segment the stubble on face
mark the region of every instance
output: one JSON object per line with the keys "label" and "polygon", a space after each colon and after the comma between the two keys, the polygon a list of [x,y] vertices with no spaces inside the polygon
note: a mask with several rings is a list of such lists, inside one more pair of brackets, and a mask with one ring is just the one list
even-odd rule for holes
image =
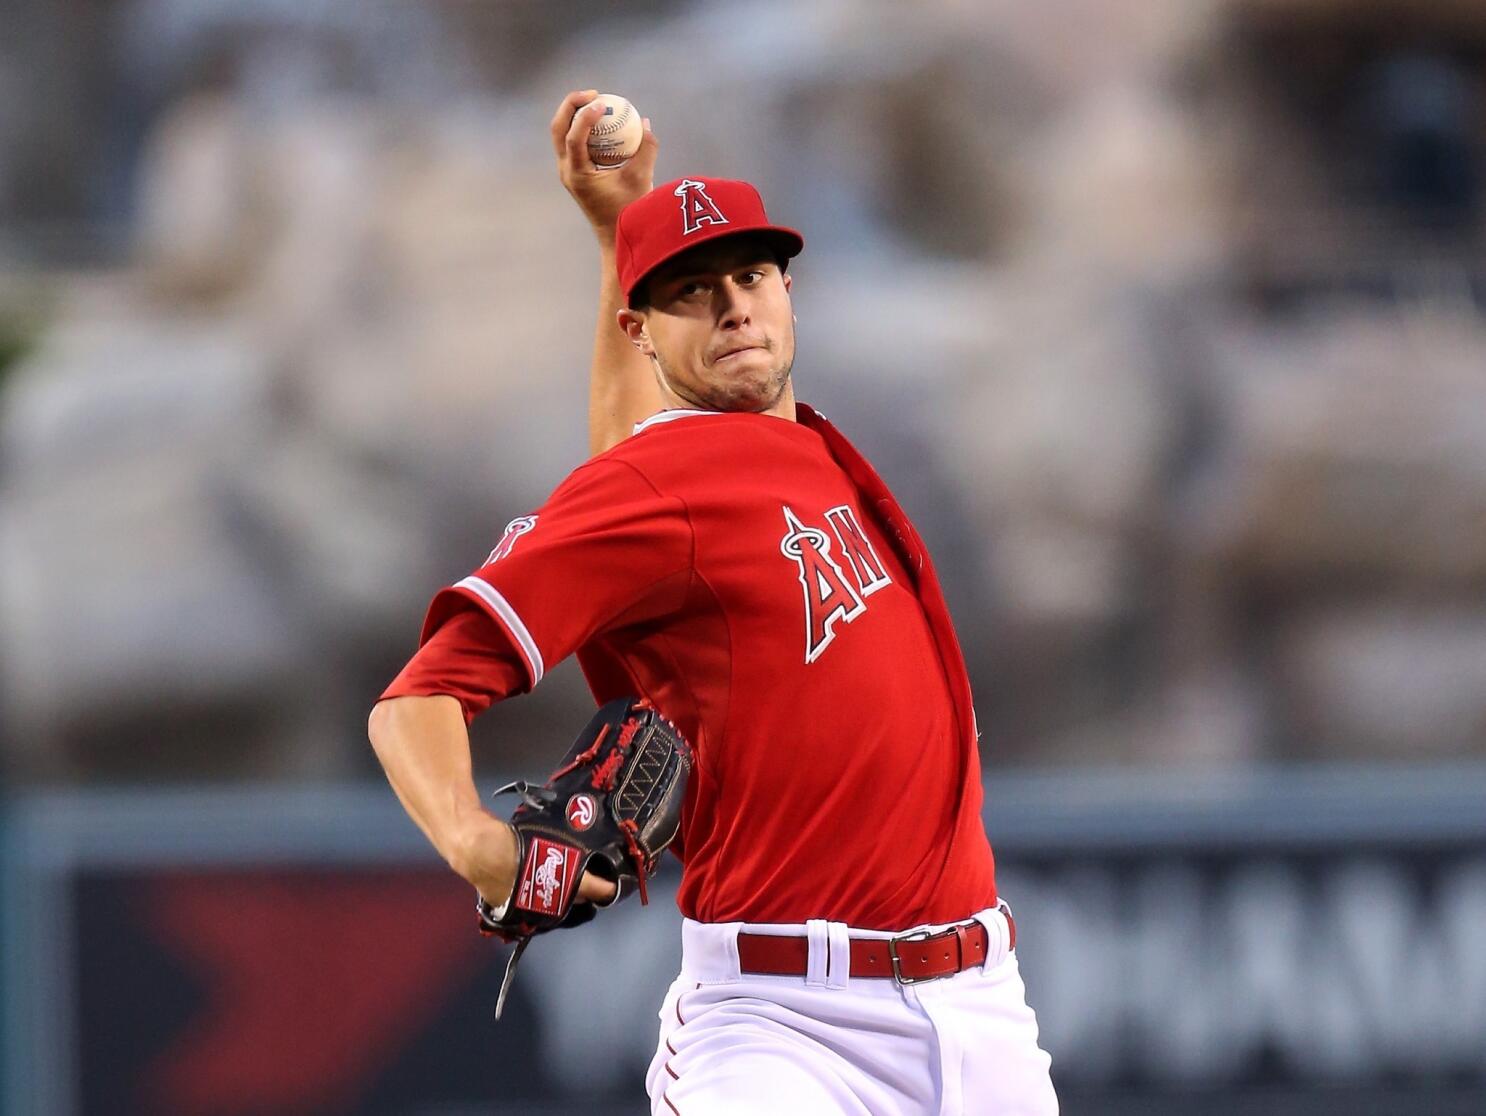
{"label": "stubble on face", "polygon": [[790,383],[793,361],[794,341],[792,330],[782,344],[774,338],[765,339],[762,353],[754,352],[732,359],[757,363],[768,361],[763,367],[735,377],[688,377],[670,363],[657,348],[654,358],[659,370],[663,387],[691,405],[707,410],[751,412],[767,411],[779,403]]}

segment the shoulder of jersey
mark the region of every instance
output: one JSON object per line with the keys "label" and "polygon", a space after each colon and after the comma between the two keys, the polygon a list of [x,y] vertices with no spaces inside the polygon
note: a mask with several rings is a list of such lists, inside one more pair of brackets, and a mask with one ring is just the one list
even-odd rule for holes
{"label": "shoulder of jersey", "polygon": [[595,459],[608,458],[663,469],[696,467],[695,454],[714,455],[723,449],[740,452],[797,437],[800,431],[787,420],[747,413],[667,412],[641,424],[638,431]]}

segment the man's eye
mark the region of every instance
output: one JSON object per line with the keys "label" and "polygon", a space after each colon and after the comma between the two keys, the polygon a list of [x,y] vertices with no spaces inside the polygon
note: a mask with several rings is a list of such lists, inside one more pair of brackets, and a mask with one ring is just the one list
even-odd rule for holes
{"label": "man's eye", "polygon": [[751,270],[743,274],[743,281],[749,284],[753,284],[762,280],[764,273],[760,270]]}
{"label": "man's eye", "polygon": [[682,285],[678,293],[680,297],[689,297],[699,293],[705,289],[704,284],[699,281],[691,281]]}

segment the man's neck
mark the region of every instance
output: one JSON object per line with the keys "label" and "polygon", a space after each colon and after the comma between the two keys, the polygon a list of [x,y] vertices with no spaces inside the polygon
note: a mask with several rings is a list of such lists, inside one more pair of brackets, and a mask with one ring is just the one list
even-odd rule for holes
{"label": "man's neck", "polygon": [[[671,391],[661,380],[661,401],[665,410],[692,410],[705,412],[734,413],[699,402],[683,398]],[[791,383],[787,383],[778,400],[770,407],[756,413],[784,419],[791,422],[797,421],[796,404]]]}
{"label": "man's neck", "polygon": [[792,388],[792,383],[786,383],[784,390],[775,405],[762,413],[787,420],[792,422],[797,421],[796,404]]}

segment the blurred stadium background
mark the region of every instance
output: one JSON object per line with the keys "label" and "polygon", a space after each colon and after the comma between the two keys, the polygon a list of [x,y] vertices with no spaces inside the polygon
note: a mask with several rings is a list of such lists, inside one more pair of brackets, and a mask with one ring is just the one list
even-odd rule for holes
{"label": "blurred stadium background", "polygon": [[[624,93],[655,121],[664,177],[694,171],[751,178],[811,245],[797,265],[798,391],[848,429],[903,498],[940,561],[976,685],[987,770],[987,819],[1067,1113],[1486,1113],[1486,5],[1470,0],[642,0],[622,5],[576,0],[0,0],[0,762],[6,785],[0,911],[5,1113],[624,1113],[644,1111],[640,1078],[677,948],[668,900],[532,950],[507,1021],[490,1020],[500,956],[473,935],[468,899],[398,809],[363,738],[367,708],[412,649],[424,605],[581,459],[596,252],[553,171],[545,124],[564,91],[588,85]],[[541,770],[564,746],[588,697],[572,666],[476,726],[484,774]]]}

